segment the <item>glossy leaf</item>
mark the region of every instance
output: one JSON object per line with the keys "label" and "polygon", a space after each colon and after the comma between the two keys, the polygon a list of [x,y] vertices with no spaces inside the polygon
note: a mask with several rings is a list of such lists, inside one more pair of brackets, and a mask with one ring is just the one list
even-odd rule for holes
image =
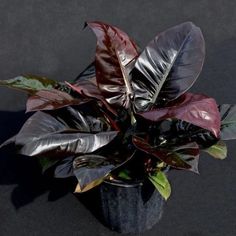
{"label": "glossy leaf", "polygon": [[133,137],[133,142],[136,147],[137,148],[142,151],[155,157],[169,165],[176,168],[181,169],[185,169],[198,173],[197,166],[199,152],[199,148],[196,144],[192,143],[177,147],[173,147],[165,148],[151,146],[150,144],[143,139],[136,136]]}
{"label": "glossy leaf", "polygon": [[207,148],[215,144],[219,139],[214,136],[210,131],[194,125],[184,121],[178,120],[175,124],[173,129],[171,131],[172,140],[168,139],[168,143],[174,143],[179,144],[177,143],[196,142],[200,147],[201,148]]}
{"label": "glossy leaf", "polygon": [[133,67],[135,60],[138,55],[136,46],[133,41],[129,38],[127,34],[115,27],[101,22],[87,22],[88,26],[92,29],[95,34],[97,38],[97,42],[95,62],[96,70],[96,77],[98,86],[102,94],[105,98],[107,102],[113,106],[117,107],[121,106],[127,108],[130,106],[130,96],[132,92],[130,84],[130,77],[129,73]]}
{"label": "glossy leaf", "polygon": [[203,150],[208,153],[210,155],[216,158],[216,159],[220,159],[222,160],[226,158],[227,156],[227,147],[225,143],[221,140],[217,142],[217,143],[206,149]]}
{"label": "glossy leaf", "polygon": [[45,77],[42,77],[30,75],[26,75],[22,76],[19,76],[12,79],[6,80],[0,80],[0,86],[8,86],[6,87],[22,90],[32,94],[33,93],[34,93],[43,89],[45,89],[49,90],[53,88],[57,85],[57,82],[53,80],[51,80]]}
{"label": "glossy leaf", "polygon": [[112,141],[117,135],[116,131],[105,132],[95,133],[96,134],[88,133],[82,133],[78,130],[70,128],[60,121],[48,114],[43,112],[37,112],[27,120],[18,134],[15,141],[16,145],[20,146],[21,148],[19,152],[24,155],[31,156],[45,155],[53,152],[54,156],[66,155],[70,154],[91,153],[106,145]]}
{"label": "glossy leaf", "polygon": [[198,77],[203,65],[205,54],[205,43],[200,29],[190,22],[186,22],[171,28],[159,34],[151,41],[138,58],[135,64],[135,68],[132,80],[132,86],[134,90],[134,100],[135,106],[138,111],[144,111],[149,110],[155,104],[162,100],[167,101],[174,100],[189,89]]}
{"label": "glossy leaf", "polygon": [[91,63],[87,68],[78,75],[74,82],[75,83],[70,83],[66,82],[67,85],[75,91],[79,93],[81,95],[87,97],[95,98],[99,100],[104,100],[104,98],[101,93],[99,89],[97,84],[96,77],[95,64],[93,63]]}
{"label": "glossy leaf", "polygon": [[71,157],[67,157],[59,161],[56,166],[54,170],[54,177],[57,178],[66,178],[74,176],[73,167],[74,156],[69,156]]}
{"label": "glossy leaf", "polygon": [[221,129],[220,136],[222,140],[225,140],[236,139],[236,105],[224,104],[222,105],[220,105],[219,108],[221,116]]}
{"label": "glossy leaf", "polygon": [[26,107],[27,107],[26,113],[27,112],[43,110],[53,110],[72,105],[78,105],[83,104],[89,101],[89,99],[77,99],[66,93],[55,89],[50,89],[52,90],[41,90],[37,92],[33,95],[28,98]]}
{"label": "glossy leaf", "polygon": [[201,94],[186,93],[180,103],[172,106],[157,109],[137,114],[140,116],[150,121],[155,122],[167,119],[177,119],[188,122],[204,129],[208,130],[213,133],[215,137],[219,137],[221,120],[217,105],[214,99]]}
{"label": "glossy leaf", "polygon": [[102,102],[105,107],[111,112],[116,115],[118,115],[117,114],[116,110],[111,107],[107,102],[98,87],[96,76],[95,62],[93,62],[83,71],[80,73],[72,84],[67,82],[66,83],[70,88],[78,93],[82,96],[87,98],[91,98],[96,99]]}
{"label": "glossy leaf", "polygon": [[74,168],[74,174],[77,178],[78,182],[78,185],[76,189],[77,192],[83,192],[88,190],[94,187],[98,184],[100,184],[103,179],[111,172],[111,170],[115,168],[115,165],[110,162],[110,160],[103,156],[95,155],[82,155],[84,156],[80,156],[75,159],[73,164]]}
{"label": "glossy leaf", "polygon": [[171,187],[169,182],[165,174],[166,173],[160,172],[162,171],[157,171],[157,172],[149,176],[149,180],[152,182],[155,187],[165,200],[166,200],[170,197],[171,191]]}
{"label": "glossy leaf", "polygon": [[199,147],[195,142],[191,142],[186,144],[177,146],[176,146],[169,149],[187,163],[192,167],[188,170],[190,170],[193,172],[198,174],[199,173],[198,169],[199,157]]}
{"label": "glossy leaf", "polygon": [[16,135],[14,135],[14,136],[6,140],[2,143],[1,142],[0,149],[10,144],[11,144],[15,143],[16,137]]}
{"label": "glossy leaf", "polygon": [[78,130],[82,132],[89,132],[94,133],[107,131],[111,131],[110,123],[109,122],[100,110],[92,103],[87,103],[89,104],[84,104],[80,106],[69,106],[62,109],[54,110],[49,112],[52,116],[59,120],[68,127]]}

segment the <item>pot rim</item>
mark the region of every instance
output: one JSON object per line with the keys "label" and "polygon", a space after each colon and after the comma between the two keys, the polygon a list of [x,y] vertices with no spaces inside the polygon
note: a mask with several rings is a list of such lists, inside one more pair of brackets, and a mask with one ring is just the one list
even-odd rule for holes
{"label": "pot rim", "polygon": [[111,185],[120,187],[129,188],[133,187],[142,186],[144,181],[144,179],[142,180],[138,180],[134,181],[136,180],[124,181],[115,179],[111,180],[107,179],[103,181],[103,183]]}

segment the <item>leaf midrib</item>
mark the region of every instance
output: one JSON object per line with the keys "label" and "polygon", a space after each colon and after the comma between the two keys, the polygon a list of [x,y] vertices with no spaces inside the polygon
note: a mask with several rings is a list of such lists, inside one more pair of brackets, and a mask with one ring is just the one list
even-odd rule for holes
{"label": "leaf midrib", "polygon": [[188,34],[187,34],[178,51],[175,57],[174,58],[174,59],[167,70],[164,74],[164,75],[161,80],[161,83],[157,85],[155,89],[156,91],[156,92],[153,97],[150,103],[151,103],[151,105],[155,104],[156,101],[160,91],[164,84],[174,64],[180,53],[180,52],[184,46],[186,42],[186,41],[189,37],[189,36],[193,29],[191,29]]}

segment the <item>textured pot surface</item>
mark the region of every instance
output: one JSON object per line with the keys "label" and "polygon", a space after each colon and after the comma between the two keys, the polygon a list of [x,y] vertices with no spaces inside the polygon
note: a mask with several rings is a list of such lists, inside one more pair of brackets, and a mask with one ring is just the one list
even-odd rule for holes
{"label": "textured pot surface", "polygon": [[141,182],[133,184],[127,184],[114,182],[110,182],[106,181],[101,185],[100,189],[101,199],[101,203],[104,220],[107,226],[111,229],[121,233],[139,233],[149,229],[157,223],[160,219],[162,215],[164,200],[159,193],[155,189],[149,181],[143,183]]}

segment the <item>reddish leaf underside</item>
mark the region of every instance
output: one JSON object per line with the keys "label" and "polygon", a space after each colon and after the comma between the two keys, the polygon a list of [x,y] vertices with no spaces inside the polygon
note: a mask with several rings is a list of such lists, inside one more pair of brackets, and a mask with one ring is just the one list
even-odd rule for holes
{"label": "reddish leaf underside", "polygon": [[41,90],[37,92],[33,95],[28,98],[26,106],[26,112],[36,111],[43,110],[53,110],[72,105],[78,105],[83,104],[89,101],[89,99],[76,99],[74,98],[70,95],[64,92],[54,89],[50,89],[52,90]]}
{"label": "reddish leaf underside", "polygon": [[213,98],[210,98],[205,95],[199,94],[186,93],[182,97],[176,104],[172,101],[172,106],[156,109],[138,114],[142,117],[153,122],[155,122],[167,119],[173,119],[173,118],[185,121],[205,129],[210,131],[217,137],[219,137],[221,121],[220,114],[218,110],[218,106]]}
{"label": "reddish leaf underside", "polygon": [[128,108],[130,100],[130,94],[132,94],[130,83],[130,79],[129,74],[134,65],[135,60],[138,55],[137,48],[134,42],[130,39],[126,33],[115,27],[101,22],[88,22],[87,24],[92,30],[95,34],[97,38],[97,42],[95,62],[96,70],[96,77],[98,86],[102,94],[105,98],[108,103],[116,107],[122,106]]}

